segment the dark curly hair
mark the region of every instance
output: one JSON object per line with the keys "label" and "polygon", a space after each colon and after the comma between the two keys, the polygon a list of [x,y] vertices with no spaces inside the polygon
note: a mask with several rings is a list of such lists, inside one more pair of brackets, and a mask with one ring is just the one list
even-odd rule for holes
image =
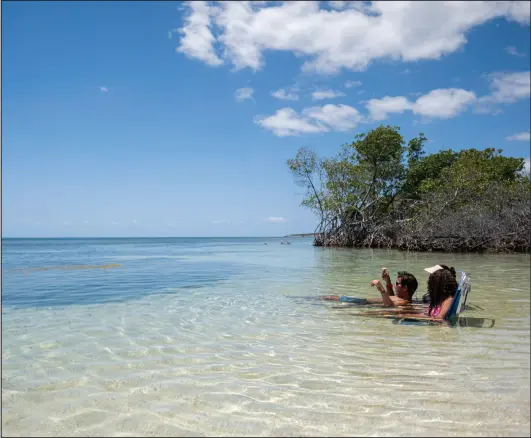
{"label": "dark curly hair", "polygon": [[[455,267],[447,267],[449,266],[443,264],[439,264],[443,269],[449,271],[456,280],[456,270],[453,268]],[[431,300],[429,291],[427,293],[423,295],[422,300],[423,303],[430,303]],[[457,285],[456,288],[457,290]],[[429,290],[429,286],[428,289]]]}
{"label": "dark curly hair", "polygon": [[428,293],[430,301],[429,309],[429,313],[431,313],[432,309],[436,307],[449,297],[454,297],[458,286],[455,273],[455,269],[451,268],[448,269],[444,268],[431,274],[428,280]]}

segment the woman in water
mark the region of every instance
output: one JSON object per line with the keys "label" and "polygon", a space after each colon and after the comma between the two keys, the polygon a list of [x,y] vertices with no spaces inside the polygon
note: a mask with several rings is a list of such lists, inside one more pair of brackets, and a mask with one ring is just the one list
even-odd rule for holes
{"label": "woman in water", "polygon": [[[439,264],[429,268],[425,268],[424,270],[430,274],[431,274],[441,269],[449,270],[452,274],[455,279],[456,277],[456,272],[454,268],[443,264]],[[429,292],[428,292],[423,295],[422,300],[423,303],[428,304],[430,303],[430,297]]]}
{"label": "woman in water", "polygon": [[457,291],[458,284],[456,278],[456,273],[454,268],[449,268],[446,266],[439,265],[439,268],[430,274],[428,281],[429,309],[428,307],[427,316],[439,320],[444,320],[448,314]]}

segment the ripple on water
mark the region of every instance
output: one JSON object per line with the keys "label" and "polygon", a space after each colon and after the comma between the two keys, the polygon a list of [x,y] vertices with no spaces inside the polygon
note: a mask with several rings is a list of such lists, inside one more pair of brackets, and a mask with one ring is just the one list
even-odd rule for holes
{"label": "ripple on water", "polygon": [[[118,259],[124,268],[101,278],[95,269],[75,278],[63,271],[56,286],[50,272],[7,278],[7,296],[21,293],[27,305],[3,305],[3,327],[2,424],[5,435],[104,436],[330,436],[367,435],[390,436],[462,436],[529,435],[529,368],[529,256],[506,256],[452,255],[450,264],[473,273],[470,316],[497,320],[493,329],[393,325],[391,321],[361,316],[357,307],[338,309],[314,299],[319,295],[337,293],[358,296],[374,294],[367,284],[383,265],[393,272],[403,269],[421,273],[423,267],[448,261],[448,256],[377,251],[325,251],[294,241],[292,247],[265,245],[257,241],[189,243],[191,250],[174,241],[149,241],[96,241],[88,250],[82,240],[77,253],[69,242],[65,251],[50,251],[51,263],[100,264],[103,256]],[[49,288],[67,286],[55,296],[71,291],[76,301],[91,293],[83,284],[102,283],[97,300],[43,307],[34,301]],[[9,266],[36,264],[46,251],[41,242],[32,257],[31,248],[6,248]],[[503,279],[508,269],[523,282],[508,288]],[[113,302],[105,297],[114,294],[122,298]],[[39,295],[31,293],[35,281]]]}

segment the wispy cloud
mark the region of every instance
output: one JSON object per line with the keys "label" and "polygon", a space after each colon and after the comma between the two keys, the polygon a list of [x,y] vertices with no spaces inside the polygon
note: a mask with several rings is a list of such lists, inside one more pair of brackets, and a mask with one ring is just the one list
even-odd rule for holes
{"label": "wispy cloud", "polygon": [[531,88],[530,71],[524,71],[520,72],[510,72],[512,73],[501,72],[493,73],[486,76],[490,81],[491,94],[481,97],[478,101],[478,106],[476,110],[481,113],[490,113],[499,111],[497,104],[510,104],[523,99],[529,99]]}
{"label": "wispy cloud", "polygon": [[241,88],[236,90],[235,93],[235,99],[238,101],[242,101],[250,99],[253,99],[253,95],[254,91],[252,88],[247,87],[245,88]]}
{"label": "wispy cloud", "polygon": [[111,224],[114,225],[119,225],[120,223],[116,221],[111,221]]}
{"label": "wispy cloud", "polygon": [[227,220],[214,220],[213,219],[212,224],[227,224],[230,222]]}
{"label": "wispy cloud", "polygon": [[109,91],[108,88],[101,86],[100,87],[100,91],[103,92],[107,92]]}
{"label": "wispy cloud", "polygon": [[87,220],[83,221],[83,224],[89,224],[89,222],[90,221]]}
{"label": "wispy cloud", "polygon": [[507,141],[525,141],[529,142],[531,140],[531,136],[530,131],[526,131],[528,132],[523,132],[517,133],[507,137],[506,138]]}
{"label": "wispy cloud", "polygon": [[346,95],[343,93],[344,92],[331,90],[327,90],[319,90],[312,92],[312,99],[315,100],[319,100],[330,99],[338,97],[342,97]]}
{"label": "wispy cloud", "polygon": [[66,226],[70,225],[70,222],[69,221],[65,221],[64,220],[63,225],[68,225]]}
{"label": "wispy cloud", "polygon": [[265,219],[266,222],[273,223],[282,223],[286,222],[286,219],[282,217],[269,217]]}
{"label": "wispy cloud", "polygon": [[282,100],[290,100],[295,101],[299,99],[299,97],[295,92],[291,91],[289,92],[284,89],[280,89],[275,91],[271,93],[271,95],[276,98]]}
{"label": "wispy cloud", "polygon": [[352,88],[357,87],[362,85],[362,82],[357,80],[356,81],[348,80],[347,80],[344,85],[345,88]]}
{"label": "wispy cloud", "polygon": [[42,223],[38,221],[34,223],[36,224],[34,225],[39,225]]}
{"label": "wispy cloud", "polygon": [[504,49],[510,54],[517,57],[525,57],[525,54],[523,53],[518,52],[518,50],[513,46],[509,46]]}
{"label": "wispy cloud", "polygon": [[138,220],[134,219],[133,218],[132,222],[135,226],[136,225],[138,224]]}

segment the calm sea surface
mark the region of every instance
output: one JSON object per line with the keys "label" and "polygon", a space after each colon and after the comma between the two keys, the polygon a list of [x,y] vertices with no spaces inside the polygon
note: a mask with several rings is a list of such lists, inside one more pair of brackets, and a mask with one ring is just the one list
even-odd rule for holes
{"label": "calm sea surface", "polygon": [[[320,249],[312,247],[310,239],[294,238],[291,245],[280,245],[280,239],[3,239],[2,255],[2,423],[4,436],[345,436],[530,436],[530,259],[529,255],[423,254],[381,250]],[[427,274],[422,269],[441,262],[472,273],[468,327],[446,327],[393,324],[393,320],[359,315],[362,308],[344,307],[314,299],[321,294],[343,294],[362,297],[379,295],[368,283],[386,266],[394,276],[397,270],[409,269],[420,280],[419,296],[426,291]]]}

